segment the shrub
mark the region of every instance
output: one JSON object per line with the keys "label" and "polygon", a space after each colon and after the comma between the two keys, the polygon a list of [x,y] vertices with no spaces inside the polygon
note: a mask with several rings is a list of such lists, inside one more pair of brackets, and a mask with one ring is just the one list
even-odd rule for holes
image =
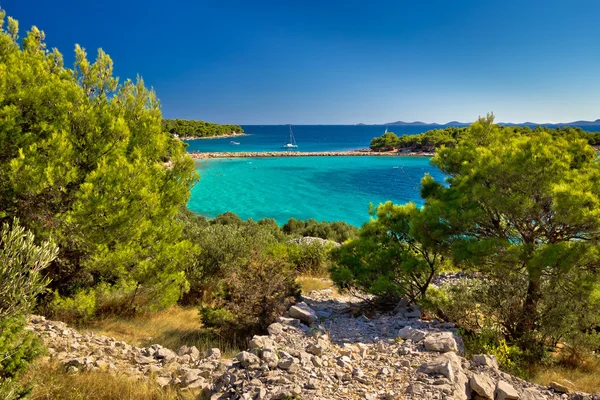
{"label": "shrub", "polygon": [[205,326],[217,328],[226,336],[246,338],[259,333],[264,333],[269,325],[286,310],[291,298],[299,295],[299,288],[295,281],[295,273],[285,260],[268,258],[255,255],[243,267],[229,272],[225,278],[223,290],[216,299],[213,306],[201,308],[202,321]]}
{"label": "shrub", "polygon": [[431,219],[413,203],[401,206],[387,202],[370,211],[376,217],[360,229],[359,238],[347,243],[332,253],[335,263],[331,269],[331,277],[340,289],[355,289],[376,295],[381,301],[393,306],[404,296],[412,302],[424,300],[429,283],[442,264],[445,245],[441,234],[436,230],[439,223],[435,218]]}
{"label": "shrub", "polygon": [[319,222],[313,219],[302,221],[291,218],[287,223],[282,226],[283,233],[295,236],[307,236],[316,237],[337,242],[342,243],[349,239],[353,239],[358,237],[358,228],[355,227],[344,222]]}
{"label": "shrub", "polygon": [[329,261],[329,254],[333,246],[316,242],[309,244],[289,244],[286,246],[287,250],[287,256],[289,261],[293,267],[299,274],[303,274],[315,276],[323,276],[327,274],[330,262]]}
{"label": "shrub", "polygon": [[13,382],[18,377],[32,360],[40,353],[41,349],[34,335],[30,332],[24,330],[26,322],[25,314],[30,312],[34,304],[36,296],[42,293],[47,283],[41,273],[56,256],[58,249],[47,241],[38,246],[34,243],[34,235],[24,230],[19,224],[19,220],[14,220],[11,228],[8,224],[4,224],[0,232],[0,392],[4,399],[19,398],[25,391]]}

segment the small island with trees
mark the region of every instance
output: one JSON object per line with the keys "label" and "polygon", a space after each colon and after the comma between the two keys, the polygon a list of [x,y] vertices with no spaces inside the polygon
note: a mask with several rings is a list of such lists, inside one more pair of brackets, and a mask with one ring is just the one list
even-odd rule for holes
{"label": "small island with trees", "polygon": [[219,124],[197,120],[171,119],[164,119],[162,123],[165,131],[180,138],[185,140],[207,138],[221,138],[242,136],[246,135],[242,127],[238,125],[224,124]]}

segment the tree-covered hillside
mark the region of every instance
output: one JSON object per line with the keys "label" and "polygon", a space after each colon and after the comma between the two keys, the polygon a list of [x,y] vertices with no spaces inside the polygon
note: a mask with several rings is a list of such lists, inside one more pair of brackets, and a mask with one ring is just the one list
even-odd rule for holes
{"label": "tree-covered hillside", "polygon": [[[470,127],[447,127],[443,129],[435,129],[420,134],[399,136],[392,132],[387,132],[383,135],[372,139],[370,146],[371,150],[376,151],[380,151],[409,150],[413,152],[432,152],[443,146],[448,147],[455,147],[462,139]],[[553,137],[563,136],[584,139],[591,145],[600,145],[600,132],[587,132],[580,128],[576,127],[564,127],[554,128],[539,126],[535,128],[515,126],[502,126],[498,125],[497,128],[502,134],[507,136],[514,135],[534,135],[544,132],[549,134]]]}
{"label": "tree-covered hillside", "polygon": [[209,137],[222,136],[236,134],[240,134],[244,132],[240,126],[236,125],[223,125],[197,120],[169,119],[165,119],[163,122],[163,126],[166,131],[173,135],[177,135],[180,137]]}

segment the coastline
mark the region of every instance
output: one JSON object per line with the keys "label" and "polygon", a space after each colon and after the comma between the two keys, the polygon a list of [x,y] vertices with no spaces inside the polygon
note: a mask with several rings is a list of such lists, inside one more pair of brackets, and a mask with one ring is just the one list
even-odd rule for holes
{"label": "coastline", "polygon": [[335,151],[313,152],[283,151],[251,152],[189,152],[188,154],[195,160],[219,158],[259,158],[282,157],[332,157],[355,156],[375,156],[400,157],[405,156],[416,157],[431,157],[436,154],[432,152],[411,152],[407,153],[399,152],[376,152],[365,150],[353,150],[351,151]]}
{"label": "coastline", "polygon": [[239,137],[248,136],[251,134],[243,133],[230,133],[230,134],[214,136],[196,137],[188,137],[188,136],[179,138],[182,140],[188,141],[189,140],[198,140],[217,139],[232,138]]}

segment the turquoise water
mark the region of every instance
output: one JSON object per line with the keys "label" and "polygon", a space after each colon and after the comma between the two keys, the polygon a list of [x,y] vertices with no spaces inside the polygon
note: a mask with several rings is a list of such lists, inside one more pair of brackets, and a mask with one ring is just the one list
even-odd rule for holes
{"label": "turquoise water", "polygon": [[[188,208],[210,218],[227,211],[232,211],[244,218],[259,219],[269,217],[283,225],[289,218],[343,221],[359,226],[369,219],[368,210],[370,201],[376,204],[389,200],[399,203],[411,201],[421,204],[419,193],[420,180],[427,171],[439,180],[443,179],[441,172],[430,165],[428,157],[303,157],[293,158],[242,159],[199,161],[196,166],[201,175],[201,180],[192,190]],[[370,140],[384,132],[385,126],[343,126],[321,125],[317,126],[293,126],[294,135],[301,151],[329,151],[358,149],[368,147]],[[249,136],[235,138],[239,145],[230,144],[231,139],[189,140],[188,151],[215,152],[248,151],[277,151],[289,137],[289,126],[256,126],[242,126]],[[388,130],[400,134],[414,134],[430,130],[432,126],[412,125],[408,126],[389,126]],[[583,130],[598,131],[600,126],[584,126]]]}
{"label": "turquoise water", "polygon": [[344,221],[357,226],[369,220],[368,210],[370,201],[376,204],[390,200],[400,204],[410,201],[421,203],[419,194],[420,180],[427,172],[439,180],[443,180],[443,174],[429,164],[429,158],[423,157],[299,157],[283,158],[217,159],[197,161],[196,167],[201,176],[200,182],[193,188],[188,207],[196,213],[211,217],[227,211],[234,212],[244,219],[274,218],[281,225],[292,217],[303,220],[311,218],[329,221]]}

